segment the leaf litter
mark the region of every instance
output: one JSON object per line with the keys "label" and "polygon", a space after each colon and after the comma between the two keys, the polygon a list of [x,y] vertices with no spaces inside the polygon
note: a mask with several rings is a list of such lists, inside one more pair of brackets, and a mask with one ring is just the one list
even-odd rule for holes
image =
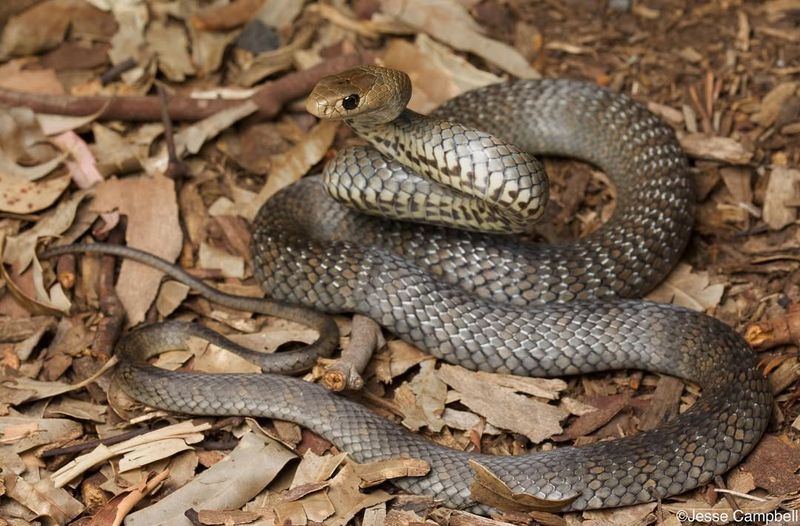
{"label": "leaf litter", "polygon": [[[546,2],[398,2],[387,0],[324,4],[294,0],[238,0],[213,4],[66,0],[31,0],[0,7],[0,138],[0,238],[4,239],[0,305],[0,459],[4,466],[2,516],[26,525],[41,516],[60,524],[192,524],[343,524],[355,520],[365,524],[677,524],[676,511],[694,509],[731,510],[725,491],[735,492],[741,509],[770,510],[787,508],[800,487],[796,474],[798,452],[797,339],[790,330],[800,298],[799,184],[800,56],[793,50],[793,2],[733,3],[634,2],[630,9]],[[423,474],[428,466],[413,459],[359,466],[324,440],[290,423],[235,419],[195,420],[143,409],[118,395],[105,372],[115,364],[93,339],[106,337],[100,321],[113,318],[101,263],[94,258],[61,258],[54,273],[33,257],[42,240],[65,242],[108,235],[122,218],[127,243],[171,259],[227,291],[260,294],[249,263],[247,225],[261,204],[279,189],[315,170],[349,135],[342,127],[313,121],[292,98],[258,98],[258,82],[294,78],[354,52],[408,72],[416,88],[410,107],[425,113],[460,92],[512,76],[581,77],[632,95],[668,120],[691,158],[699,199],[695,235],[681,263],[647,299],[678,304],[715,315],[756,339],[780,409],[766,438],[745,463],[711,486],[683,496],[680,502],[574,514],[507,512],[491,519],[437,507],[434,502],[389,493],[386,479]],[[567,439],[584,443],[655,427],[695,403],[698,388],[675,379],[630,371],[557,381],[472,372],[438,362],[391,336],[366,367],[361,402],[444,445],[495,453],[521,453],[536,447],[551,448]],[[121,263],[115,287],[130,326],[167,317],[204,322],[246,345],[269,352],[315,338],[313,331],[279,320],[214,307],[158,273],[128,261]],[[546,240],[591,233],[613,210],[614,192],[604,175],[575,162],[546,160],[554,182],[552,222],[536,228]],[[123,118],[97,122],[111,107],[109,98],[83,112],[66,111],[76,100],[62,99],[47,112],[24,108],[34,94],[125,97],[151,94],[144,102],[157,116],[156,82],[166,89],[169,104],[185,104],[184,96],[210,104],[230,96],[230,106],[208,115],[191,109],[175,122],[176,157],[191,168],[177,182],[163,176],[171,164],[163,122],[139,122],[137,110],[122,109]],[[228,372],[256,370],[218,349],[203,346],[197,355],[178,353],[159,362],[172,367]],[[258,122],[284,106],[280,122]],[[485,488],[502,498],[503,490],[487,478]],[[70,311],[69,322],[55,325],[53,316]],[[722,27],[736,37],[729,42],[717,38]],[[252,26],[261,49],[243,35]]]}

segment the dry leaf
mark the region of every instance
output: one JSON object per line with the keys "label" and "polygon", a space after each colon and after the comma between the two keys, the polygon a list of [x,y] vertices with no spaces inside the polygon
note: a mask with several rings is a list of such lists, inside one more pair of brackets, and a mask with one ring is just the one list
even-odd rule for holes
{"label": "dry leaf", "polygon": [[32,182],[18,179],[0,172],[0,211],[18,214],[28,214],[42,210],[52,205],[69,185],[71,180],[69,175],[58,176],[44,181]]}
{"label": "dry leaf", "polygon": [[194,74],[195,70],[188,51],[188,41],[185,29],[182,25],[167,21],[155,20],[148,25],[145,37],[148,44],[156,56],[159,69],[170,81],[179,82]]}
{"label": "dry leaf", "polygon": [[239,214],[248,220],[252,221],[260,207],[279,190],[298,180],[322,159],[332,144],[338,123],[334,121],[321,121],[309,132],[307,137],[286,152],[273,156],[270,173],[266,183],[255,198],[245,203],[239,203],[240,207]]}
{"label": "dry leaf", "polygon": [[[525,435],[535,444],[563,431],[560,422],[569,415],[565,410],[518,394],[511,389],[502,385],[487,383],[486,377],[456,366],[444,364],[438,371],[439,377],[459,393],[461,402],[496,427]],[[527,416],[523,419],[519,418],[520,413]]]}
{"label": "dry leaf", "polygon": [[388,341],[383,350],[379,351],[370,362],[370,367],[374,367],[376,377],[383,383],[389,383],[395,378],[403,374],[416,365],[426,360],[432,359],[431,356],[423,352],[414,346],[398,339]]}
{"label": "dry leaf", "polygon": [[[424,426],[435,432],[440,432],[444,424],[442,416],[447,395],[447,385],[439,379],[435,372],[435,360],[425,360],[420,365],[420,371],[408,382],[401,385],[396,396],[399,407],[404,415],[402,424],[414,432]],[[401,391],[407,388],[409,396],[403,397]],[[402,399],[406,399],[406,403],[401,403]]]}
{"label": "dry leaf", "polygon": [[57,208],[38,221],[33,227],[16,236],[6,238],[6,245],[2,255],[2,260],[13,265],[15,273],[20,274],[26,270],[35,257],[35,251],[37,243],[41,238],[56,237],[64,232],[73,224],[80,204],[90,193],[84,190],[75,193],[68,199],[59,204]]}
{"label": "dry leaf", "polygon": [[[178,219],[177,200],[172,179],[161,176],[140,176],[107,180],[94,187],[95,197],[91,205],[92,209],[102,212],[116,209],[127,217],[126,241],[130,245],[173,262],[180,252],[182,241],[182,233]],[[135,325],[141,322],[156,296],[162,276],[161,272],[129,260],[123,260],[117,282],[117,293],[126,310],[130,324]]]}
{"label": "dry leaf", "polygon": [[219,269],[225,277],[242,279],[244,276],[245,263],[242,257],[233,255],[206,243],[201,243],[198,255],[198,268]]}
{"label": "dry leaf", "polygon": [[774,495],[783,495],[792,494],[800,491],[800,475],[796,474],[800,466],[800,448],[787,437],[778,437],[771,435],[765,435],[747,459],[740,469],[752,474],[756,485],[767,490]]}
{"label": "dry leaf", "polygon": [[691,266],[685,263],[679,263],[676,267],[658,287],[647,295],[646,300],[664,303],[671,303],[699,311],[704,311],[716,307],[719,303],[726,287],[722,284],[711,285],[708,271],[694,272]]}
{"label": "dry leaf", "polygon": [[182,283],[173,280],[169,280],[162,283],[156,302],[156,306],[160,315],[165,318],[175,310],[186,298],[190,290],[190,287]]}
{"label": "dry leaf", "polygon": [[[192,524],[184,516],[185,510],[202,502],[202,507],[207,510],[237,509],[242,506],[256,495],[279,474],[285,465],[296,456],[276,441],[249,431],[242,438],[234,450],[222,460],[200,474],[187,484],[151,506],[130,515],[126,520],[126,526],[153,526],[157,524],[182,525]],[[236,484],[231,484],[231,480],[235,480]]]}
{"label": "dry leaf", "polygon": [[331,481],[329,488],[328,495],[336,511],[335,516],[326,522],[331,526],[343,526],[349,523],[357,513],[363,509],[391,499],[393,496],[379,489],[366,494],[360,491],[361,480],[352,464],[346,463],[343,467]]}
{"label": "dry leaf", "polygon": [[527,494],[514,491],[487,467],[483,465],[477,460],[471,458],[469,465],[475,473],[475,477],[470,488],[471,495],[473,499],[484,504],[506,511],[518,511],[527,512],[533,510],[551,512],[561,510],[575,500],[579,495],[559,500],[547,500]]}
{"label": "dry leaf", "polygon": [[103,181],[103,178],[97,169],[95,159],[87,144],[73,131],[68,131],[52,138],[53,142],[59,146],[64,152],[69,154],[75,161],[68,161],[67,164],[73,180],[79,188],[85,189],[93,186],[98,183]]}
{"label": "dry leaf", "polygon": [[21,453],[40,446],[58,442],[65,443],[70,440],[75,440],[83,435],[83,430],[81,424],[71,420],[55,418],[38,418],[23,416],[6,416],[0,418],[0,444],[13,444],[14,453]]}
{"label": "dry leaf", "polygon": [[[426,114],[433,110],[444,102],[456,96],[462,91],[449,74],[432,55],[403,39],[392,39],[386,49],[383,56],[383,63],[388,67],[404,71],[411,79],[413,87],[411,100],[409,102],[408,107],[415,111]],[[422,37],[429,42],[433,41],[421,34],[417,41],[418,43]]]}
{"label": "dry leaf", "polygon": [[37,517],[48,517],[56,524],[66,524],[83,512],[84,506],[79,501],[72,497],[68,491],[54,486],[52,481],[47,477],[32,483],[13,473],[3,473],[7,477],[4,484],[6,497],[14,500],[36,513]]}
{"label": "dry leaf", "polygon": [[111,458],[137,449],[147,444],[175,438],[195,437],[212,427],[209,422],[187,420],[149,432],[110,446],[100,445],[93,450],[77,457],[52,474],[51,478],[57,487],[62,487],[87,470]]}
{"label": "dry leaf", "polygon": [[52,94],[63,94],[64,90],[54,70],[50,69],[22,69],[23,60],[15,60],[0,66],[0,88],[22,91],[29,93]]}
{"label": "dry leaf", "polygon": [[609,422],[623,409],[629,404],[631,398],[629,394],[620,394],[601,398],[597,404],[600,406],[597,410],[584,414],[571,423],[563,434],[554,438],[557,440],[573,440],[579,437],[585,436],[597,430]]}
{"label": "dry leaf", "polygon": [[381,0],[382,12],[456,49],[471,52],[498,66],[511,74],[521,78],[540,78],[539,73],[530,66],[522,55],[515,49],[503,43],[484,36],[483,30],[469,14],[464,6],[452,0]]}
{"label": "dry leaf", "polygon": [[53,48],[62,43],[65,34],[70,23],[70,12],[74,9],[76,2],[72,0],[48,0],[22,12],[18,15],[10,18],[3,31],[0,43],[0,59],[15,56],[33,55],[46,50]]}
{"label": "dry leaf", "polygon": [[371,487],[382,483],[393,478],[418,477],[426,475],[430,470],[430,466],[426,461],[417,459],[391,459],[363,464],[353,464],[353,467],[358,475],[362,480],[360,487],[365,488]]}
{"label": "dry leaf", "polygon": [[[180,158],[198,153],[205,143],[240,120],[254,113],[258,108],[257,104],[251,100],[247,101],[219,112],[177,132],[174,137],[176,155]],[[158,156],[148,159],[143,163],[148,173],[157,174],[164,173],[168,166],[169,161],[167,149],[164,147]]]}
{"label": "dry leaf", "polygon": [[185,434],[179,438],[168,438],[142,444],[125,453],[119,460],[119,472],[124,472],[133,470],[163,459],[168,458],[181,452],[192,449],[190,444],[195,444],[202,441],[204,437],[202,433]]}

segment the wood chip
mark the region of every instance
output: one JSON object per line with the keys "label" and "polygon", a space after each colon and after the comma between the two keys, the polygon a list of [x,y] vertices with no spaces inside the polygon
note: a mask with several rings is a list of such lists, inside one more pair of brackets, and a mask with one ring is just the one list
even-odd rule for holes
{"label": "wood chip", "polygon": [[761,102],[759,110],[750,117],[752,121],[764,127],[771,126],[777,118],[780,111],[787,103],[789,99],[795,95],[800,85],[796,82],[784,82],[776,86],[765,95]]}
{"label": "wood chip", "polygon": [[746,164],[750,162],[753,156],[753,152],[734,139],[727,137],[712,136],[701,133],[692,133],[679,136],[680,142],[688,155],[701,159],[724,162],[732,164]]}
{"label": "wood chip", "polygon": [[797,206],[800,202],[800,170],[783,167],[776,167],[771,170],[764,199],[763,214],[765,223],[774,230],[779,230],[797,220]]}

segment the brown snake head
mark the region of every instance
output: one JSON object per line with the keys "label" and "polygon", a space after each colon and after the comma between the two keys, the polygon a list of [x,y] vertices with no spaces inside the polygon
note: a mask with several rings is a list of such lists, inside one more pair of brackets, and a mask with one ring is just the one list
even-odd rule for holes
{"label": "brown snake head", "polygon": [[400,71],[371,65],[364,65],[321,79],[308,97],[306,108],[312,114],[321,119],[334,120],[357,120],[362,123],[380,124],[392,121],[404,110],[411,96],[411,82],[409,76]]}

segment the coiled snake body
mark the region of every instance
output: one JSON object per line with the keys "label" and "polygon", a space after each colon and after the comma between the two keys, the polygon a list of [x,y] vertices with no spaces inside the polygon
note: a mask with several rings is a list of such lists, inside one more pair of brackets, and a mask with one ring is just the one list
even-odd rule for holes
{"label": "coiled snake body", "polygon": [[[440,182],[421,179],[371,149],[357,147],[340,154],[324,172],[328,190],[319,178],[306,178],[275,195],[260,211],[253,230],[253,257],[257,277],[272,298],[329,312],[358,312],[371,317],[398,336],[444,360],[474,369],[526,375],[555,376],[625,368],[645,369],[701,383],[704,394],[690,409],[662,428],[618,440],[511,457],[483,455],[447,449],[412,434],[347,399],[300,380],[274,375],[204,375],[168,372],[125,361],[117,374],[124,388],[136,398],[154,406],[195,414],[264,416],[294,421],[319,433],[359,461],[404,457],[425,459],[432,466],[428,476],[400,479],[398,485],[412,492],[434,495],[449,506],[487,511],[470,496],[474,460],[517,494],[557,503],[564,510],[610,507],[651,501],[698,487],[737,464],[757,442],[770,419],[771,395],[750,348],[732,329],[715,319],[677,307],[632,300],[654,286],[673,266],[691,234],[693,199],[685,157],[669,127],[631,99],[582,82],[562,80],[523,80],[480,88],[446,103],[431,122],[405,109],[407,95],[373,112],[373,100],[398,87],[408,89],[406,76],[376,67],[364,67],[322,81],[310,98],[310,110],[324,118],[344,118],[377,147]],[[548,191],[539,163],[522,152],[576,157],[602,168],[617,184],[616,214],[601,229],[583,239],[559,245],[535,245],[516,238],[385,220],[351,210],[330,197],[354,194],[355,206],[371,214],[397,210],[418,221],[463,222],[461,228],[519,232],[541,213]],[[123,352],[144,359],[159,347],[178,345],[185,338],[174,331],[137,332],[122,343]],[[455,188],[438,195],[439,182]],[[429,167],[444,163],[442,172]]]}

